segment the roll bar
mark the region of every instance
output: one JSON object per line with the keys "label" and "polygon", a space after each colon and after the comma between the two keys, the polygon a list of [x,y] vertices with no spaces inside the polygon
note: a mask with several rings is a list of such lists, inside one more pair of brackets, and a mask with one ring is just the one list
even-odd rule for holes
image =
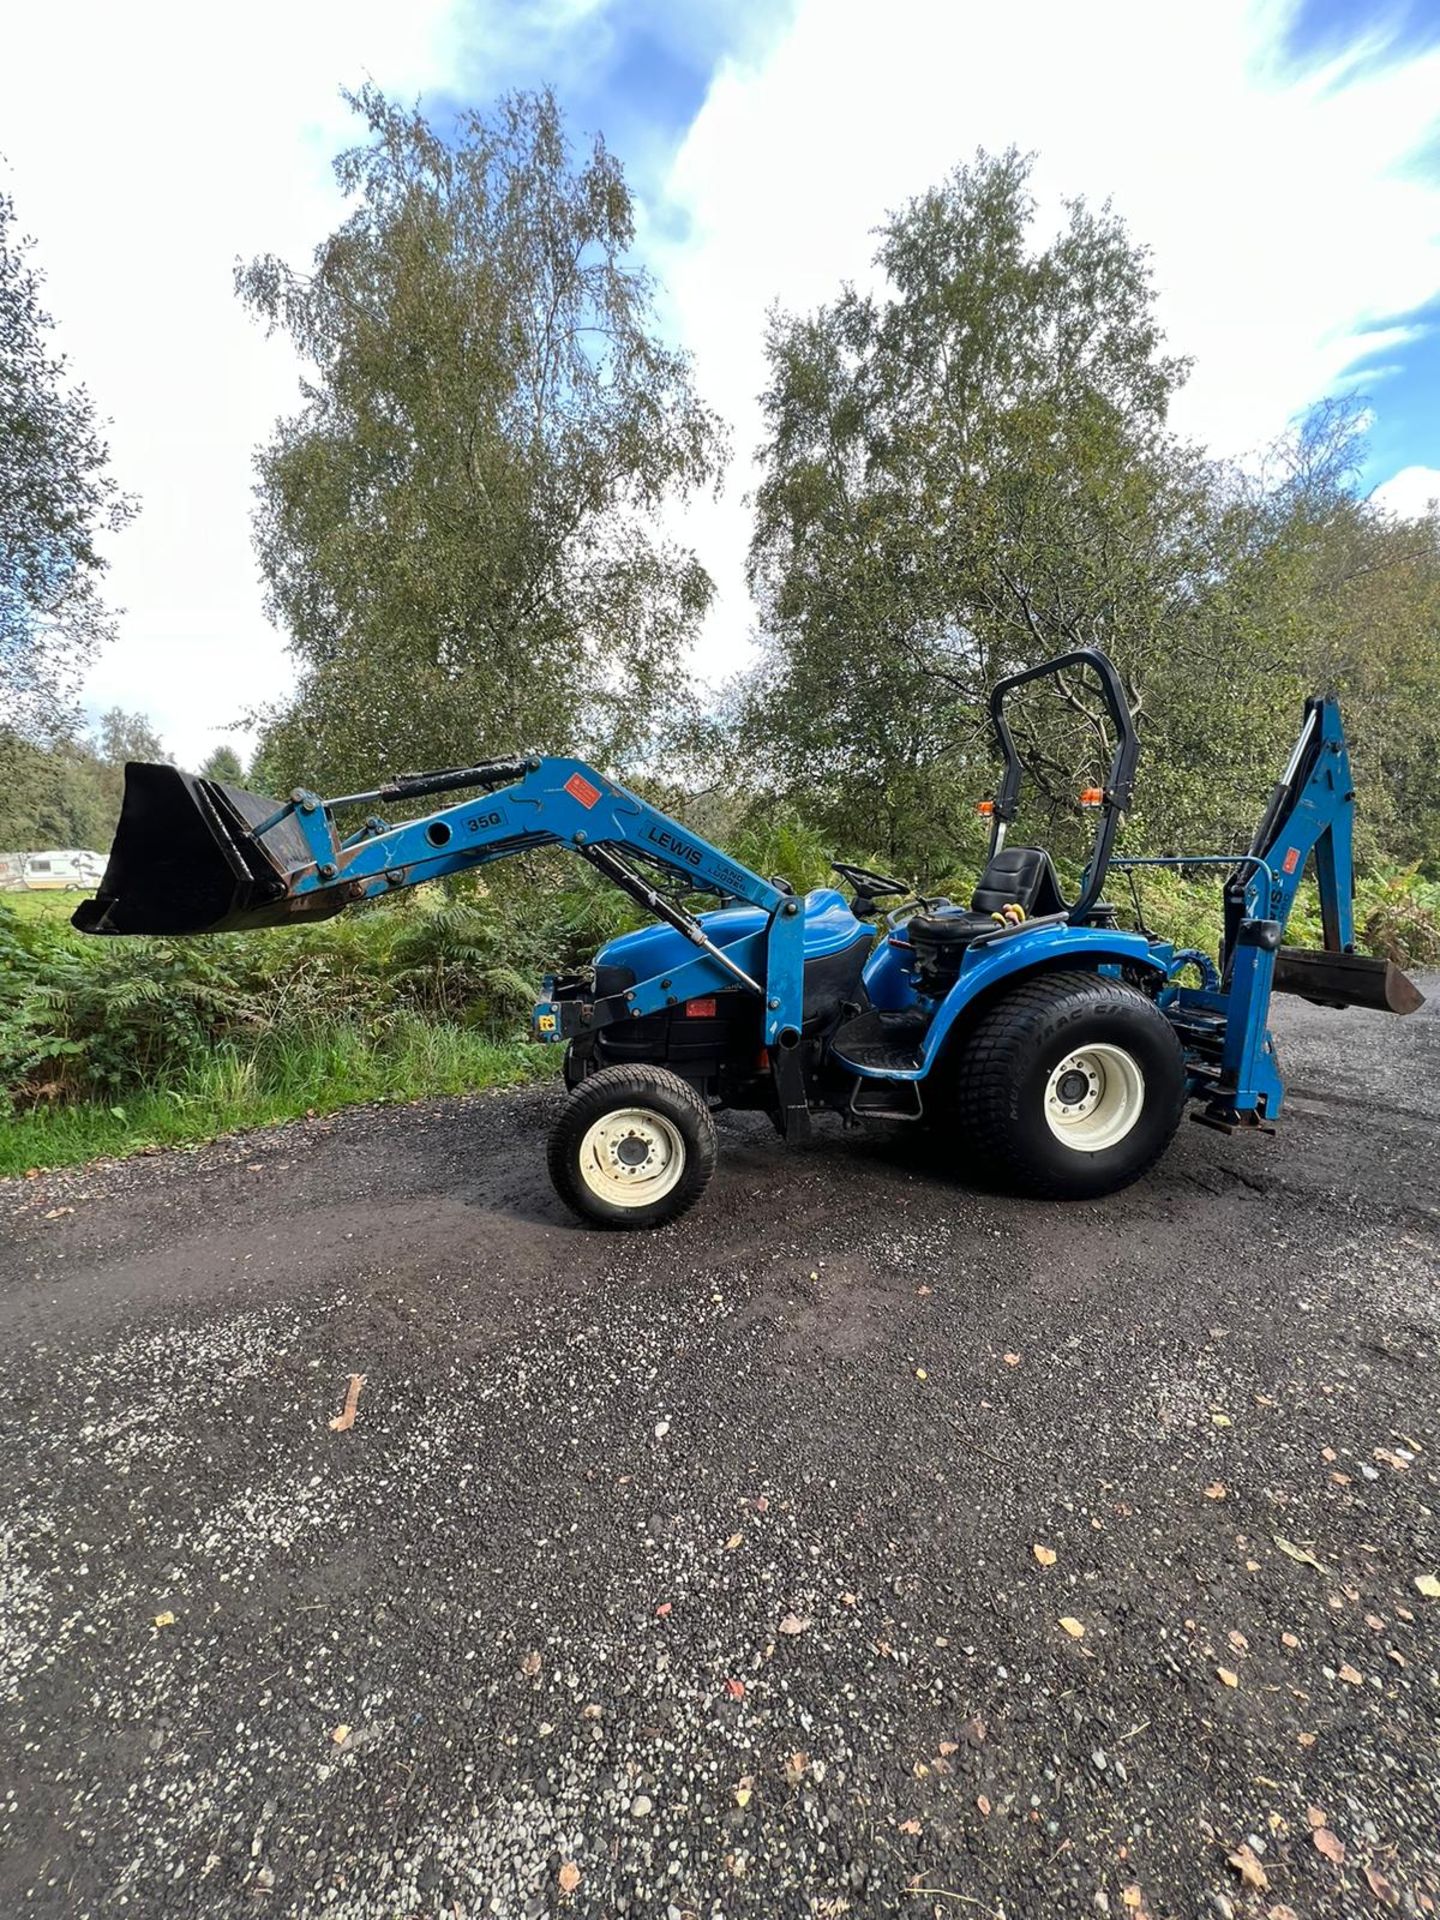
{"label": "roll bar", "polygon": [[1004,842],[1007,825],[1014,817],[1026,769],[1015,744],[1005,713],[1006,700],[1020,687],[1039,678],[1055,676],[1069,667],[1089,668],[1099,679],[1104,702],[1115,728],[1116,744],[1103,792],[1101,817],[1093,850],[1083,876],[1079,898],[1068,908],[1071,921],[1083,919],[1098,899],[1104,885],[1120,817],[1129,806],[1140,742],[1119,675],[1105,654],[1094,648],[1079,648],[1003,678],[991,689],[989,713],[1005,769],[995,798],[988,858],[996,856]]}

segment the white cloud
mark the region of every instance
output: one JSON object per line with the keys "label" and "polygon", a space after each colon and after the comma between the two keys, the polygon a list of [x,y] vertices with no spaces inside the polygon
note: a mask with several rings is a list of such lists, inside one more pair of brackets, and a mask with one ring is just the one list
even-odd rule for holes
{"label": "white cloud", "polygon": [[1435,508],[1440,501],[1440,468],[1412,465],[1401,470],[1374,490],[1372,497],[1383,507],[1405,518],[1418,518]]}
{"label": "white cloud", "polygon": [[[1440,193],[1403,169],[1429,132],[1440,93],[1440,52],[1336,90],[1328,73],[1285,84],[1269,61],[1283,17],[1279,9],[1218,0],[1204,8],[1156,7],[1151,0],[1022,0],[1003,8],[956,7],[947,0],[894,0],[879,12],[864,0],[803,0],[791,31],[757,66],[722,72],[675,162],[669,189],[692,218],[692,234],[663,260],[676,314],[708,394],[735,423],[742,454],[758,440],[764,309],[773,300],[801,309],[833,296],[843,278],[867,279],[876,223],[981,146],[1035,150],[1041,210],[1056,217],[1062,194],[1109,199],[1150,248],[1171,346],[1197,360],[1176,423],[1220,451],[1238,453],[1274,435],[1293,412],[1325,393],[1357,351],[1356,327],[1420,304],[1440,287]],[[749,614],[743,587],[743,460],[721,506],[691,515],[690,526],[723,589],[700,656],[707,671],[720,672],[743,658]]]}

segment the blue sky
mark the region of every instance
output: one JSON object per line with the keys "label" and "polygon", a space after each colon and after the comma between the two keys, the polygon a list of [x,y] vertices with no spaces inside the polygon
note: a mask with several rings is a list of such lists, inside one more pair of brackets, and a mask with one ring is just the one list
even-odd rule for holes
{"label": "blue sky", "polygon": [[[754,618],[743,577],[765,314],[773,302],[801,311],[872,275],[873,230],[884,214],[982,146],[1034,150],[1042,221],[1058,219],[1065,194],[1112,202],[1150,252],[1169,344],[1195,361],[1175,424],[1219,453],[1243,458],[1325,394],[1364,391],[1374,411],[1368,484],[1396,511],[1417,511],[1440,490],[1440,0],[1206,0],[1203,6],[1142,0],[649,0],[248,0],[243,34],[189,0],[150,0],[139,10],[77,0],[15,12],[0,73],[5,184],[38,244],[62,344],[108,420],[115,472],[144,508],[112,549],[121,637],[96,666],[88,701],[148,710],[181,760],[198,762],[245,706],[285,697],[292,666],[266,616],[249,536],[253,452],[295,400],[297,367],[286,342],[263,338],[233,299],[233,262],[268,249],[299,263],[343,214],[328,160],[356,135],[339,93],[366,78],[443,116],[517,86],[553,84],[577,136],[603,131],[638,191],[642,250],[664,284],[663,318],[692,353],[701,390],[731,425],[736,456],[725,492],[676,519],[720,588],[696,661],[714,679],[748,658]],[[39,76],[64,75],[65,113]]]}

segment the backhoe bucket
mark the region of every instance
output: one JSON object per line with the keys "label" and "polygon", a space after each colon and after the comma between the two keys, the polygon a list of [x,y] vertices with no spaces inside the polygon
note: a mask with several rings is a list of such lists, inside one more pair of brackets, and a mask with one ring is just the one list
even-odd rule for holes
{"label": "backhoe bucket", "polygon": [[292,814],[257,836],[253,830],[281,813],[283,804],[265,796],[181,772],[171,765],[128,762],[122,811],[103,880],[95,898],[81,903],[71,921],[82,932],[121,935],[180,935],[278,925],[332,916],[348,902],[340,890],[308,897],[302,907],[291,899],[288,882],[296,869],[309,866],[314,858]]}
{"label": "backhoe bucket", "polygon": [[1424,996],[1403,971],[1388,960],[1355,954],[1281,947],[1277,956],[1273,985],[1277,991],[1298,995],[1318,1005],[1337,1008],[1358,1007],[1409,1015],[1424,1004]]}

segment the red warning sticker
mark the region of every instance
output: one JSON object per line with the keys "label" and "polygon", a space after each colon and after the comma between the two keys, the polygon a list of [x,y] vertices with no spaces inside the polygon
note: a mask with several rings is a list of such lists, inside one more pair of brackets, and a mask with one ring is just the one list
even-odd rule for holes
{"label": "red warning sticker", "polygon": [[1285,854],[1283,862],[1283,870],[1287,876],[1294,873],[1299,861],[1299,848],[1291,847]]}
{"label": "red warning sticker", "polygon": [[586,808],[592,808],[601,799],[601,791],[576,771],[565,783],[564,789]]}

